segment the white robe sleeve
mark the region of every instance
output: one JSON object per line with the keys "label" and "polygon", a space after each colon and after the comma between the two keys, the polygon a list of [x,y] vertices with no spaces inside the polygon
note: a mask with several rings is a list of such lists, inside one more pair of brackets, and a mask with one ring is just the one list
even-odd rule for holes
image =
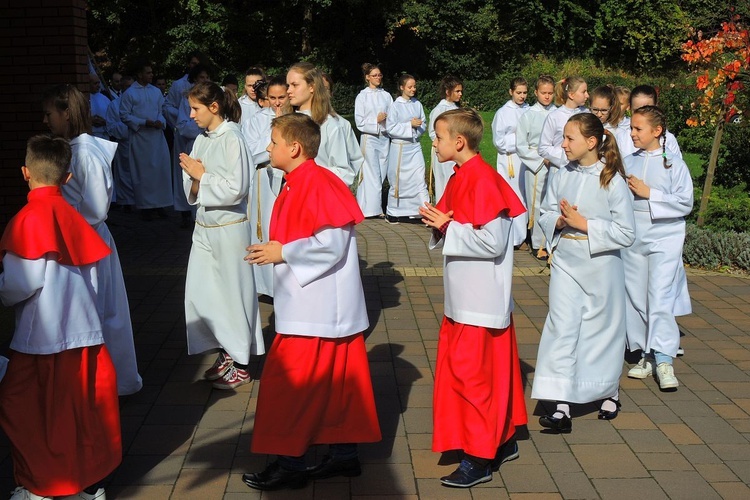
{"label": "white robe sleeve", "polygon": [[33,296],[37,290],[41,289],[44,285],[47,261],[46,257],[33,260],[24,259],[11,252],[6,252],[3,258],[4,268],[4,272],[0,274],[0,299],[5,306],[12,306],[21,302]]}
{"label": "white robe sleeve", "polygon": [[667,131],[665,135],[666,137],[665,147],[667,151],[671,153],[675,157],[677,157],[682,160],[683,159],[680,147],[675,136],[671,132]]}
{"label": "white robe sleeve", "polygon": [[242,127],[243,134],[248,145],[248,150],[252,158],[253,165],[257,165],[270,161],[270,156],[266,149],[270,142],[270,138],[267,142],[262,139],[269,134],[263,134],[262,125],[266,122],[262,118],[259,113],[245,123]]}
{"label": "white robe sleeve", "polygon": [[[331,170],[348,186],[352,185],[356,176],[359,172],[363,159],[359,145],[356,140],[356,137],[350,127],[346,127],[346,124],[332,124],[328,131],[329,134],[326,141],[326,150],[327,162],[324,166]],[[337,117],[329,116],[328,120],[337,120]]]}
{"label": "white robe sleeve", "polygon": [[176,128],[181,101],[186,97],[183,95],[184,89],[182,83],[182,79],[179,79],[172,84],[166,98],[163,103],[163,113],[167,122],[171,127]]}
{"label": "white robe sleeve", "polygon": [[69,182],[62,187],[65,199],[84,217],[89,224],[94,225],[106,220],[113,190],[112,179],[111,175],[107,175],[107,171],[111,171],[111,164],[102,164],[102,160],[97,155],[75,155],[71,169],[73,177]]}
{"label": "white robe sleeve", "polygon": [[357,95],[355,102],[355,110],[354,114],[355,118],[355,123],[357,127],[362,133],[366,133],[376,135],[379,133],[379,125],[377,121],[377,113],[367,105],[366,99],[362,93]]}
{"label": "white robe sleeve", "polygon": [[348,243],[353,229],[352,224],[342,228],[325,228],[318,231],[312,236],[287,243],[282,246],[282,258],[288,264],[300,286],[304,287],[322,276],[329,271],[346,256]]}
{"label": "white robe sleeve", "polygon": [[406,110],[406,106],[402,106],[398,103],[394,103],[388,111],[388,115],[386,121],[386,131],[392,139],[403,140],[412,140],[415,138],[416,130],[411,125],[411,119],[414,117],[409,117],[405,114],[403,115],[398,111],[402,107]]}
{"label": "white robe sleeve", "polygon": [[190,192],[190,182],[189,177],[185,185],[189,203],[194,204],[198,203],[204,207],[234,206],[240,203],[247,198],[250,187],[247,177],[247,168],[243,164],[247,159],[247,155],[241,150],[243,145],[238,138],[226,142],[226,149],[223,153],[222,160],[234,163],[221,171],[228,173],[224,176],[214,172],[205,172],[201,178],[197,196],[193,196]]}
{"label": "white robe sleeve", "polygon": [[516,134],[513,127],[508,126],[503,106],[503,108],[498,109],[493,119],[492,126],[493,143],[499,154],[514,154],[516,151]]}
{"label": "white robe sleeve", "polygon": [[106,130],[108,135],[119,141],[127,140],[128,136],[128,127],[120,120],[120,99],[116,99],[110,103],[107,109],[106,123]]}
{"label": "white robe sleeve", "polygon": [[561,145],[555,145],[554,142],[555,130],[556,124],[554,119],[554,115],[550,113],[545,120],[542,129],[538,150],[540,156],[550,161],[555,166],[559,168],[567,164],[567,160]]}
{"label": "white robe sleeve", "polygon": [[461,224],[455,221],[449,224],[445,235],[442,239],[444,240],[442,252],[444,256],[489,259],[503,257],[508,246],[508,241],[512,224],[512,220],[506,216],[501,215],[476,230],[470,223]]}
{"label": "white robe sleeve", "polygon": [[[541,170],[544,160],[539,154],[537,148],[531,146],[529,140],[531,133],[530,127],[533,122],[530,118],[532,112],[526,112],[519,120],[516,132],[516,150],[518,155],[527,168],[535,174]],[[530,115],[527,119],[526,115]]]}
{"label": "white robe sleeve", "polygon": [[551,177],[548,188],[542,202],[540,209],[540,216],[537,220],[537,224],[541,229],[546,241],[547,252],[551,252],[555,247],[559,240],[561,230],[556,228],[557,221],[561,215],[557,192],[562,172],[561,170],[558,174]]}
{"label": "white robe sleeve", "polygon": [[650,189],[649,207],[652,219],[661,219],[683,217],[689,215],[692,210],[693,204],[693,186],[691,177],[688,168],[682,159],[672,158],[672,193],[666,193],[654,188]]}
{"label": "white robe sleeve", "polygon": [[141,118],[135,114],[136,110],[134,109],[136,104],[132,96],[131,92],[126,91],[121,98],[120,107],[120,117],[122,122],[132,131],[137,132],[141,127],[145,126],[146,120],[145,118]]}
{"label": "white robe sleeve", "polygon": [[588,221],[588,241],[590,254],[593,255],[604,252],[631,246],[635,239],[635,223],[632,202],[632,197],[623,179],[618,175],[611,181],[607,191],[611,220],[592,219]]}

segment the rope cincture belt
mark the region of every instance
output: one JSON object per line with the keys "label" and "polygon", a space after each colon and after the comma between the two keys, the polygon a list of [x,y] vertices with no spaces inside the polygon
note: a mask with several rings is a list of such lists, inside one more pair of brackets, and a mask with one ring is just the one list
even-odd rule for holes
{"label": "rope cincture belt", "polygon": [[228,226],[242,223],[247,221],[248,219],[247,217],[243,217],[243,218],[238,220],[221,224],[211,225],[204,224],[200,222],[196,221],[197,222],[195,223],[204,228],[216,228]]}
{"label": "rope cincture belt", "polygon": [[[564,234],[560,236],[562,239],[581,240],[588,240],[588,236],[586,235],[578,235]],[[555,252],[550,252],[549,256],[547,260],[548,265],[552,266],[552,261],[554,253]]]}

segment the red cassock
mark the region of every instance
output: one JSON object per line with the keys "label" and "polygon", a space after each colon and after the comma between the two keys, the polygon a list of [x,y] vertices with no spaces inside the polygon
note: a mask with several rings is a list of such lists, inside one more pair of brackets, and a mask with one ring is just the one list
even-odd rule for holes
{"label": "red cassock", "polygon": [[[513,436],[516,426],[528,423],[513,319],[507,328],[499,329],[459,323],[445,316],[439,334],[437,362],[433,403],[433,451],[461,450],[473,456],[490,459],[495,456],[497,448]],[[523,213],[526,209],[506,181],[477,155],[455,170],[446,187],[446,191],[435,207],[444,212],[454,210],[453,219],[462,224],[470,223],[477,229],[503,214],[513,217]]]}
{"label": "red cassock", "polygon": [[[119,465],[122,455],[119,409],[115,370],[104,344],[67,350],[55,354],[41,355],[12,352],[6,375],[0,384],[0,424],[11,442],[15,481],[35,494],[49,497],[75,494],[103,479]],[[59,264],[71,266],[92,264],[109,254],[110,250],[92,227],[63,199],[58,187],[45,187],[32,190],[28,196],[28,203],[10,222],[0,242],[0,257],[8,251],[30,260],[56,253]]]}
{"label": "red cassock", "polygon": [[[313,444],[378,442],[381,438],[364,339],[361,331],[342,338],[330,338],[277,333],[266,359],[261,377],[251,450],[255,453],[300,456]],[[364,218],[355,199],[345,184],[330,171],[309,160],[285,176],[287,183],[275,203],[271,219],[270,238],[283,244],[311,236],[325,227],[339,228],[361,222]]]}

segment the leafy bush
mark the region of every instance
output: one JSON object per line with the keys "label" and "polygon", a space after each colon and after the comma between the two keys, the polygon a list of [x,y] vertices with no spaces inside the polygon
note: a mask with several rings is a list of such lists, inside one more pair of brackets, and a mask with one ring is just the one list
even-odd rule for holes
{"label": "leafy bush", "polygon": [[[719,185],[713,187],[705,216],[705,227],[717,231],[730,231],[739,233],[746,232],[750,233],[750,197],[743,183],[727,189]],[[696,187],[694,210],[688,220],[693,221],[697,219],[701,189]]]}
{"label": "leafy bush", "polygon": [[[750,127],[746,127],[736,124],[726,124],[720,148],[714,180],[714,184],[729,188],[743,184],[750,187],[750,169],[747,168],[750,163]],[[704,126],[702,127],[686,128],[679,134],[679,142],[682,150],[699,153],[705,158],[709,157],[715,131],[712,127]],[[703,185],[705,178],[705,174],[696,179],[696,184]]]}
{"label": "leafy bush", "polygon": [[750,233],[737,233],[726,231],[717,231],[706,228],[700,228],[692,224],[688,224],[686,230],[686,237],[683,252],[683,261],[692,266],[714,269],[724,267],[740,269],[750,272]]}

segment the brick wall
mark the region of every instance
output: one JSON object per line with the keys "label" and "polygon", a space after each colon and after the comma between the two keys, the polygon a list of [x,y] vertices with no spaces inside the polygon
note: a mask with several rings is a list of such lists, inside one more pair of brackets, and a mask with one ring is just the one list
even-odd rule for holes
{"label": "brick wall", "polygon": [[24,203],[28,189],[20,174],[20,168],[23,164],[27,139],[34,134],[47,131],[42,122],[40,95],[49,86],[60,83],[73,83],[83,90],[88,88],[88,78],[86,0],[0,0],[0,99],[0,231],[11,217]]}

